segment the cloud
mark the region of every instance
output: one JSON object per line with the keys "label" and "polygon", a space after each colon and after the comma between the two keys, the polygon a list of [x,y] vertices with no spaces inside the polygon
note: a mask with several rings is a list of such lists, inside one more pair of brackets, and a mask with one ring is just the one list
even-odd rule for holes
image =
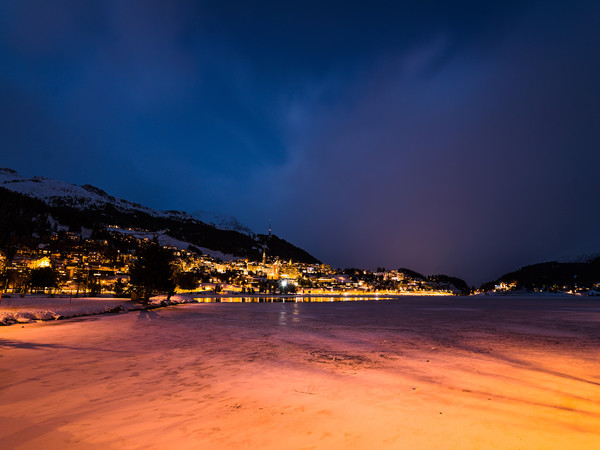
{"label": "cloud", "polygon": [[595,199],[600,95],[596,79],[600,51],[597,3],[584,1],[576,4],[521,2],[484,3],[431,1],[360,3],[336,2],[243,2],[147,1],[49,2],[25,1],[0,3],[0,146],[10,150],[3,163],[28,174],[40,174],[82,184],[91,182],[114,194],[159,208],[208,209],[236,215],[259,231],[271,217],[276,232],[337,266],[409,266],[424,272],[448,272],[479,282],[522,264],[575,252],[597,251]]}
{"label": "cloud", "polygon": [[[540,8],[523,17],[503,42],[482,54],[478,48],[458,48],[439,65],[434,61],[446,53],[446,44],[416,47],[393,61],[386,60],[366,77],[358,89],[360,93],[351,110],[336,110],[320,128],[321,134],[303,149],[304,153],[288,176],[293,184],[286,202],[302,213],[300,218],[287,211],[278,218],[294,231],[294,239],[305,242],[321,258],[339,265],[410,266],[428,273],[451,272],[478,283],[521,265],[600,248],[600,240],[590,224],[597,223],[600,213],[592,207],[597,192],[594,173],[600,162],[598,119],[600,111],[600,91],[592,81],[599,68],[599,35],[583,8],[566,15],[557,11],[541,12]],[[570,20],[560,28],[552,27],[558,17]],[[435,71],[424,71],[422,67],[436,67]]]}

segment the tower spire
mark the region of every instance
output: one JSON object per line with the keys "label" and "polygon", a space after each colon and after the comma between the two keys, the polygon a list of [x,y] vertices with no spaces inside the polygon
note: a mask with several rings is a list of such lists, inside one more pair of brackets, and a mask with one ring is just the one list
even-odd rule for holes
{"label": "tower spire", "polygon": [[266,245],[267,239],[270,239],[272,231],[271,230],[271,219],[269,219],[268,236],[263,243],[263,249],[262,260],[262,264],[265,265],[266,263]]}

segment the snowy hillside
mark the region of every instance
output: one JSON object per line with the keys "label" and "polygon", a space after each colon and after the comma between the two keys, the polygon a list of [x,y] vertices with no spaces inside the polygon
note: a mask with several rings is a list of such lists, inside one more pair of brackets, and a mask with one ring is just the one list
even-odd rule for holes
{"label": "snowy hillside", "polygon": [[255,234],[249,228],[240,222],[235,217],[224,215],[222,215],[210,212],[197,210],[191,213],[191,216],[196,219],[205,223],[210,224],[219,229],[238,231],[238,232],[250,235]]}
{"label": "snowy hillside", "polygon": [[80,209],[99,209],[110,205],[123,212],[133,212],[138,211],[152,216],[183,220],[191,220],[200,221],[214,226],[219,229],[236,231],[252,236],[252,231],[233,217],[198,211],[192,214],[178,211],[158,211],[126,200],[113,197],[102,190],[88,184],[80,186],[39,176],[28,178],[22,176],[12,169],[0,168],[0,186],[15,192],[39,199],[52,206],[68,206]]}
{"label": "snowy hillside", "polygon": [[60,181],[37,176],[32,178],[26,178],[11,169],[0,169],[0,187],[32,197],[40,199],[51,206],[64,205],[76,207],[81,209],[102,207],[107,204],[111,204],[120,210],[138,210],[153,215],[161,214],[159,212],[128,201],[110,196],[100,189],[90,185],[79,186]]}
{"label": "snowy hillside", "polygon": [[[141,240],[145,239],[150,240],[157,239],[160,245],[172,247],[182,250],[188,250],[191,244],[188,242],[176,239],[170,236],[164,231],[154,232],[134,230],[126,229],[114,226],[108,226],[108,229],[112,232],[123,234],[134,237]],[[237,258],[237,256],[231,254],[227,254],[219,251],[203,247],[196,247],[204,254],[213,257],[222,261],[231,261]]]}

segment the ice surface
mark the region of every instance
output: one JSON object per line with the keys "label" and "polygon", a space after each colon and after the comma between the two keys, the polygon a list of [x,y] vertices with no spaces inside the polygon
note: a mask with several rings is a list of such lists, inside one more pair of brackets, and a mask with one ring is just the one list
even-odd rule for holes
{"label": "ice surface", "polygon": [[0,441],[4,448],[344,448],[354,449],[374,448],[600,448],[600,363],[597,358],[600,342],[600,314],[597,301],[585,299],[407,298],[392,301],[325,303],[214,303],[185,305],[150,311],[0,328]]}

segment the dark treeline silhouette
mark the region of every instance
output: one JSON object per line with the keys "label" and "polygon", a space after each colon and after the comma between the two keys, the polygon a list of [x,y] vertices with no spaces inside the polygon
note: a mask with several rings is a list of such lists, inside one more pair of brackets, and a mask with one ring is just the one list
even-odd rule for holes
{"label": "dark treeline silhouette", "polygon": [[579,288],[585,288],[590,289],[600,282],[600,257],[597,257],[587,262],[547,262],[526,266],[516,271],[505,274],[496,280],[485,283],[481,286],[481,289],[487,291],[491,290],[500,283],[516,283],[515,289],[535,290],[535,289],[552,291],[555,290],[571,290]]}
{"label": "dark treeline silhouette", "polygon": [[423,281],[427,278],[425,276],[415,271],[405,268],[399,268],[397,271],[406,275],[413,279]]}
{"label": "dark treeline silhouette", "polygon": [[444,285],[453,286],[460,291],[461,295],[468,295],[472,292],[466,281],[459,278],[446,275],[442,274],[438,274],[436,275],[432,275],[428,277],[428,280]]}

